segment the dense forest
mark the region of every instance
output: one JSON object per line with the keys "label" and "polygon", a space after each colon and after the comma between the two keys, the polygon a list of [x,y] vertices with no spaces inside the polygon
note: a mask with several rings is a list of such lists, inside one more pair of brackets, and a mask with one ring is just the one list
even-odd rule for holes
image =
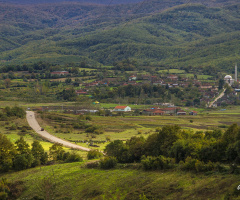
{"label": "dense forest", "polygon": [[[1,44],[0,51],[0,65],[16,63],[33,63],[42,60],[54,63],[79,63],[83,60],[95,61],[101,64],[112,64],[117,61],[130,58],[138,59],[140,63],[147,65],[156,65],[163,64],[177,67],[180,66],[216,66],[226,69],[226,66],[230,66],[239,60],[239,23],[240,19],[239,10],[239,4],[235,1],[195,1],[185,4],[185,1],[173,1],[169,2],[163,1],[153,1],[155,0],[136,4],[111,5],[109,6],[68,2],[56,4],[24,5],[17,5],[0,3],[0,8],[1,12],[0,17],[1,22],[0,40]],[[190,3],[203,3],[201,4],[191,4]]]}

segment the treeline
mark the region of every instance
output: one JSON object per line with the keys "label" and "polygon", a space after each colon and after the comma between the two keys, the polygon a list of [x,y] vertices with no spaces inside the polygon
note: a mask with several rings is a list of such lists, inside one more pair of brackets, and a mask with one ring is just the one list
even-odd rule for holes
{"label": "treeline", "polygon": [[75,73],[77,72],[76,68],[90,68],[90,66],[84,61],[83,61],[79,64],[73,64],[73,63],[62,66],[55,64],[47,62],[40,61],[38,62],[33,63],[35,64],[30,64],[14,65],[10,65],[2,66],[0,69],[0,73],[5,73],[17,71],[28,71],[29,73],[36,72],[34,73],[41,72],[45,72],[62,71],[66,71],[66,70],[70,73]]}
{"label": "treeline", "polygon": [[240,172],[236,167],[240,162],[240,128],[237,124],[232,124],[224,133],[219,130],[208,131],[204,132],[200,131],[194,133],[190,131],[182,130],[178,125],[166,126],[160,129],[156,129],[156,133],[152,134],[148,138],[140,137],[133,137],[125,142],[118,140],[114,141],[107,145],[105,149],[105,152],[108,156],[116,158],[118,162],[123,163],[141,162],[144,168],[148,170],[153,169],[165,169],[178,166],[180,168],[184,170],[207,171],[216,169],[220,170],[224,168],[220,164],[230,164],[232,172]]}
{"label": "treeline", "polygon": [[186,106],[193,105],[200,105],[200,101],[201,95],[196,87],[190,84],[189,87],[185,88],[182,90],[179,88],[169,87],[168,85],[164,86],[148,84],[138,85],[134,85],[128,84],[130,85],[116,87],[111,90],[107,87],[97,88],[94,89],[93,94],[94,98],[101,100],[106,99],[111,102],[116,98],[121,98],[130,97],[129,102],[130,103],[136,103],[136,102],[149,104],[153,103],[153,98],[157,98],[161,101],[173,100],[176,102],[180,102],[183,100],[187,100],[186,102]]}
{"label": "treeline", "polygon": [[49,154],[47,154],[42,146],[39,141],[34,141],[31,145],[31,149],[29,144],[25,141],[23,137],[20,137],[14,144],[4,135],[0,133],[0,172],[6,172],[11,170],[15,170],[17,171],[46,164],[51,161],[77,162],[84,160],[78,154],[74,152],[70,153],[63,150],[63,146],[60,144],[53,144],[49,149]]}

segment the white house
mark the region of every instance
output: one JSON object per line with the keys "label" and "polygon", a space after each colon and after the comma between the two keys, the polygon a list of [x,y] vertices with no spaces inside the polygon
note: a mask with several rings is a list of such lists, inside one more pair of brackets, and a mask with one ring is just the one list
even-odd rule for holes
{"label": "white house", "polygon": [[116,106],[113,111],[122,112],[127,112],[131,111],[131,108],[128,106]]}
{"label": "white house", "polygon": [[138,78],[134,75],[133,75],[129,77],[129,81],[136,81],[137,79]]}

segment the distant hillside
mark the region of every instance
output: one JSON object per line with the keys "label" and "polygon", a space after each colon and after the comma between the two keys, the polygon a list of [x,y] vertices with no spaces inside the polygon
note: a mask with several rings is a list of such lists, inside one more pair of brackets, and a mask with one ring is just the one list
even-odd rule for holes
{"label": "distant hillside", "polygon": [[46,4],[40,5],[22,5],[0,4],[0,40],[1,44],[0,49],[0,64],[31,62],[42,60],[59,63],[66,62],[79,62],[83,59],[90,60],[105,64],[111,64],[116,61],[128,58],[136,59],[140,62],[147,64],[164,64],[178,66],[192,65],[193,66],[213,66],[226,67],[239,60],[239,23],[240,21],[239,4],[230,5],[238,1],[210,0],[194,0],[194,2],[200,2],[206,5],[196,4],[182,4],[187,1],[182,0],[164,1],[153,0],[137,4],[113,5],[109,6],[89,4],[75,3]]}

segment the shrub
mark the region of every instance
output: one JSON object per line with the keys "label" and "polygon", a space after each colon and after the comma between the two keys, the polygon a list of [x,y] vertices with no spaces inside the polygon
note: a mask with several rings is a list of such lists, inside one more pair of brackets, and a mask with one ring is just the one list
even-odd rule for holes
{"label": "shrub", "polygon": [[180,160],[179,165],[180,169],[185,170],[195,170],[195,165],[197,161],[197,159],[193,159],[192,157],[187,157],[185,160],[185,162],[181,161]]}
{"label": "shrub", "polygon": [[99,166],[99,162],[89,162],[91,163],[86,163],[85,167],[89,169],[98,168]]}
{"label": "shrub", "polygon": [[156,170],[167,169],[172,168],[174,163],[173,160],[174,159],[164,157],[164,156],[161,155],[157,157],[148,156],[148,157],[143,156],[141,160],[142,165],[145,170]]}
{"label": "shrub", "polygon": [[100,168],[103,169],[109,169],[114,168],[117,164],[117,159],[114,157],[105,157],[105,158],[100,160]]}
{"label": "shrub", "polygon": [[103,156],[103,154],[97,150],[90,150],[87,155],[88,160],[95,159],[99,158]]}
{"label": "shrub", "polygon": [[199,172],[205,172],[214,170],[216,167],[216,165],[210,161],[209,162],[205,164],[204,162],[197,160],[195,164],[196,171]]}
{"label": "shrub", "polygon": [[87,127],[85,131],[88,133],[94,133],[94,130],[95,132],[98,128],[95,126],[89,126],[88,129]]}
{"label": "shrub", "polygon": [[91,121],[92,119],[92,117],[90,116],[86,116],[86,120]]}
{"label": "shrub", "polygon": [[104,133],[103,130],[99,129],[97,129],[94,131],[94,135],[95,134],[99,135]]}
{"label": "shrub", "polygon": [[69,153],[65,160],[65,162],[69,163],[74,162],[82,162],[83,160],[83,159],[80,155],[75,152],[70,152],[72,153]]}

